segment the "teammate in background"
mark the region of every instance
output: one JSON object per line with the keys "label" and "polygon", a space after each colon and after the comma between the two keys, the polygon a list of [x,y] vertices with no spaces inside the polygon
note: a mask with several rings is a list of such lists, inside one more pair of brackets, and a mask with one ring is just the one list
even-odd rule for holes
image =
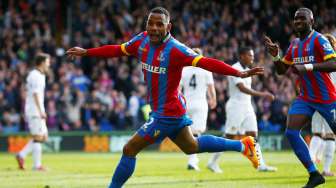
{"label": "teammate in background", "polygon": [[[186,99],[187,108],[187,115],[192,119],[193,123],[190,127],[192,133],[196,138],[205,132],[206,128],[208,112],[208,104],[210,107],[210,109],[214,109],[217,104],[216,98],[216,94],[213,77],[211,72],[205,70],[197,67],[190,67],[192,66],[183,68],[181,81],[180,85],[183,91],[183,93]],[[199,171],[200,170],[198,165],[199,161],[197,154],[190,154],[189,157],[187,169]],[[198,48],[192,49],[198,54],[203,55],[202,50]]]}
{"label": "teammate in background", "polygon": [[[245,78],[241,78],[229,76],[228,78],[229,88],[229,99],[226,104],[226,114],[227,120],[226,120],[224,137],[231,139],[236,139],[240,137],[248,136],[252,136],[256,139],[258,135],[258,130],[256,114],[252,105],[251,96],[255,96],[265,98],[270,101],[274,100],[274,96],[270,93],[265,91],[257,91],[251,88],[252,82],[251,77]],[[254,62],[254,52],[251,48],[247,47],[243,47],[239,49],[239,61],[231,66],[241,71],[245,71],[249,70]],[[221,153],[215,153],[209,161],[208,166],[209,169],[216,173],[223,173],[219,166],[218,163]],[[267,166],[263,160],[260,145],[256,142],[256,148],[260,158],[260,165],[258,169],[260,171],[274,171],[278,170],[275,167]]]}
{"label": "teammate in background", "polygon": [[179,84],[183,67],[188,66],[196,66],[218,74],[242,77],[247,77],[263,73],[263,68],[256,68],[246,71],[239,71],[221,61],[211,58],[201,56],[172,37],[170,33],[171,25],[169,12],[165,9],[161,7],[156,7],[150,11],[146,24],[146,31],[139,34],[129,41],[120,45],[108,45],[96,48],[92,48],[87,50],[79,47],[74,47],[68,50],[67,54],[72,58],[76,56],[107,57],[133,56],[137,58],[142,65],[143,72],[145,81],[147,85],[148,101],[152,110],[150,119],[134,134],[124,147],[121,159],[114,173],[110,187],[113,188],[120,188],[129,178],[134,172],[136,160],[136,155],[142,150],[155,142],[161,142],[165,137],[169,137],[182,151],[188,154],[207,152],[234,151],[242,152],[252,163],[256,169],[259,165],[259,161],[254,147],[255,141],[252,137],[248,137],[239,141],[231,140],[219,137],[208,135],[203,135],[195,139],[189,126],[193,122],[186,116],[185,103],[184,97],[178,91]]}
{"label": "teammate in background", "polygon": [[25,104],[25,118],[28,124],[30,132],[32,138],[16,156],[17,161],[20,169],[24,170],[24,160],[27,155],[32,151],[33,163],[33,170],[43,171],[45,170],[42,164],[42,143],[46,141],[48,137],[48,132],[46,124],[46,119],[47,117],[44,105],[44,93],[46,82],[46,75],[49,69],[50,61],[50,57],[48,54],[40,53],[35,57],[34,64],[35,62],[35,68],[29,72],[26,80],[26,84],[27,94]]}
{"label": "teammate in background", "polygon": [[292,41],[284,57],[281,60],[280,53],[280,49],[278,45],[273,43],[271,39],[265,36],[265,44],[266,48],[273,57],[273,61],[278,74],[285,74],[289,68],[293,69],[299,76],[300,86],[300,94],[293,102],[289,110],[287,120],[287,126],[285,134],[298,158],[308,171],[310,176],[305,188],[315,187],[325,182],[324,178],[317,169],[310,156],[308,148],[300,133],[302,128],[307,125],[314,112],[317,111],[325,118],[333,132],[336,133],[336,90],[330,78],[329,72],[336,72],[336,54],[326,37],[316,31],[314,31],[312,27],[314,23],[313,14],[311,10],[307,8],[300,8],[295,12],[294,21],[294,30],[298,37]]}
{"label": "teammate in background", "polygon": [[[322,157],[320,156],[324,155],[324,162],[322,174],[324,176],[334,176],[334,174],[331,170],[331,165],[333,161],[335,150],[335,134],[333,133],[325,119],[317,112],[315,112],[312,118],[312,130],[313,136],[311,140],[309,148],[311,157],[312,159],[315,163],[319,163],[320,162]],[[334,36],[330,34],[325,34],[326,38],[328,39],[332,46],[335,51],[336,49],[336,40]],[[330,76],[334,85],[336,84],[336,72],[331,72]]]}

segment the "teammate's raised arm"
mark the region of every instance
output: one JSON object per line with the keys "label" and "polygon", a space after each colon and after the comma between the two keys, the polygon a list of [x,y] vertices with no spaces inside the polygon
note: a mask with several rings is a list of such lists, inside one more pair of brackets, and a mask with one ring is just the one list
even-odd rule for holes
{"label": "teammate's raised arm", "polygon": [[274,62],[275,68],[277,73],[281,75],[286,73],[289,67],[289,65],[285,63],[285,62],[281,60],[280,53],[280,49],[278,45],[272,42],[272,41],[268,36],[264,36],[264,42],[266,49],[271,56],[272,56],[272,61]]}

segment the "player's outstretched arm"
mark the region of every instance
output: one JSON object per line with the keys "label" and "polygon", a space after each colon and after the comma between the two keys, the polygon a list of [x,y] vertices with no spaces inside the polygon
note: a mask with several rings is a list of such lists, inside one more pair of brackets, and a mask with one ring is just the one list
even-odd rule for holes
{"label": "player's outstretched arm", "polygon": [[251,88],[246,87],[242,82],[241,82],[236,85],[240,91],[246,94],[253,96],[262,97],[267,99],[271,101],[273,101],[275,98],[275,96],[269,92],[265,91],[258,91]]}
{"label": "player's outstretched arm", "polygon": [[111,57],[119,57],[125,55],[126,55],[122,50],[121,45],[106,45],[104,46],[103,46],[95,48],[86,49],[79,47],[74,47],[69,49],[66,53],[70,58],[86,56],[98,57],[102,57],[106,58]]}
{"label": "player's outstretched arm", "polygon": [[209,71],[212,72],[224,75],[227,75],[239,77],[243,78],[248,77],[255,75],[262,75],[264,72],[264,68],[260,67],[256,67],[251,69],[247,71],[240,71],[225,63],[219,60],[212,58],[207,57],[204,57],[200,58],[196,65],[199,67]]}
{"label": "player's outstretched arm", "polygon": [[273,61],[276,69],[276,72],[281,75],[286,73],[289,67],[289,65],[288,65],[283,62],[282,61],[279,54],[280,50],[280,49],[278,45],[272,42],[272,41],[269,37],[265,36],[264,37],[264,42],[266,49],[271,56],[273,57]]}

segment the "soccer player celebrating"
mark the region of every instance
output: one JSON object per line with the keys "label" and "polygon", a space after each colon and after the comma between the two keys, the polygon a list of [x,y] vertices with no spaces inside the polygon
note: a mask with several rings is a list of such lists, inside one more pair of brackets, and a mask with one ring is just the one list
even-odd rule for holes
{"label": "soccer player celebrating", "polygon": [[314,187],[325,182],[325,180],[319,172],[311,159],[308,148],[300,133],[301,129],[307,124],[315,111],[318,111],[326,120],[335,134],[336,128],[336,90],[330,78],[329,72],[336,71],[336,54],[329,42],[323,35],[316,31],[314,31],[312,27],[314,23],[313,14],[311,10],[307,8],[300,8],[295,12],[294,21],[294,29],[298,37],[292,41],[284,57],[281,60],[279,53],[280,51],[279,46],[272,42],[271,38],[265,37],[265,45],[270,54],[272,55],[276,70],[280,74],[285,74],[289,67],[299,74],[300,88],[300,94],[293,102],[289,110],[287,120],[287,127],[285,133],[296,155],[310,174],[309,180],[304,187],[307,188]]}
{"label": "soccer player celebrating", "polygon": [[[225,137],[230,139],[234,139],[243,136],[252,136],[256,138],[258,134],[257,118],[252,105],[251,96],[256,96],[264,98],[271,101],[274,100],[274,96],[270,93],[266,91],[257,91],[251,88],[252,82],[251,76],[247,78],[243,78],[228,76],[229,88],[229,99],[226,104],[226,116],[227,118],[225,126]],[[254,52],[251,48],[247,47],[241,47],[239,50],[239,61],[231,66],[238,70],[243,71],[249,70],[254,62]],[[256,148],[260,158],[260,165],[257,171],[270,172],[278,170],[274,167],[266,165],[262,157],[261,149],[259,143],[256,143]],[[218,161],[221,153],[215,153],[209,161],[208,166],[209,169],[216,173],[221,173],[222,171],[218,165]]]}
{"label": "soccer player celebrating", "polygon": [[263,68],[256,68],[246,71],[239,71],[220,61],[212,58],[204,57],[198,54],[172,37],[170,33],[171,25],[169,12],[165,9],[161,7],[156,7],[150,11],[146,24],[146,31],[139,34],[129,41],[120,45],[108,45],[96,48],[86,49],[78,47],[73,47],[66,52],[71,58],[75,56],[108,57],[135,56],[141,64],[145,81],[147,85],[148,101],[152,110],[150,119],[134,134],[124,147],[122,156],[112,178],[111,188],[120,188],[134,172],[136,160],[136,155],[147,146],[155,142],[159,142],[166,137],[170,138],[184,153],[189,154],[207,152],[232,151],[242,152],[252,163],[255,168],[259,167],[259,162],[254,145],[255,141],[253,137],[248,137],[240,141],[230,140],[219,137],[208,135],[201,136],[196,139],[192,134],[189,125],[193,122],[184,114],[186,113],[184,97],[178,92],[178,88],[183,67],[188,66],[195,66],[200,67],[209,71],[224,75],[230,75],[240,77],[247,77],[263,73]]}
{"label": "soccer player celebrating", "polygon": [[[335,135],[330,128],[330,127],[324,118],[317,112],[315,112],[312,118],[312,130],[313,136],[310,143],[309,149],[312,160],[316,163],[320,163],[322,154],[324,157],[324,161],[322,175],[325,176],[334,176],[334,173],[329,169],[331,169],[331,165],[333,161],[335,150]],[[334,36],[330,34],[325,34],[326,38],[328,39],[332,46],[335,51],[336,49],[336,40]],[[336,84],[336,73],[334,72],[329,74],[331,75],[330,76],[334,85]]]}
{"label": "soccer player celebrating", "polygon": [[[207,120],[208,112],[208,104],[210,107],[210,109],[214,109],[217,104],[216,98],[216,94],[213,77],[211,72],[205,70],[197,67],[190,66],[183,68],[181,81],[180,85],[183,91],[183,93],[186,99],[186,103],[187,115],[191,118],[193,122],[191,126],[191,131],[195,137],[199,137],[206,129]],[[198,165],[199,161],[197,154],[189,154],[188,169],[193,170],[199,171],[200,170]],[[198,48],[192,49],[198,54],[202,55],[202,50]]]}
{"label": "soccer player celebrating", "polygon": [[47,117],[44,106],[44,93],[46,81],[46,75],[48,71],[50,63],[50,58],[48,54],[40,53],[35,57],[34,64],[35,62],[35,68],[31,71],[30,71],[26,80],[26,84],[27,94],[25,104],[25,117],[27,121],[32,138],[16,156],[20,169],[24,170],[24,160],[27,155],[32,151],[33,161],[33,170],[43,171],[45,170],[41,164],[42,152],[42,143],[46,141],[48,137],[48,131],[46,125],[46,119]]}

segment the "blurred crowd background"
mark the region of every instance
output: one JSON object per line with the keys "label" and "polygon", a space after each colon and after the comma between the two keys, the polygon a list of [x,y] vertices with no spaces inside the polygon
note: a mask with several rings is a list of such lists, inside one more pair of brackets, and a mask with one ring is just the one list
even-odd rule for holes
{"label": "blurred crowd background", "polygon": [[[110,59],[84,58],[72,60],[66,59],[65,52],[69,47],[78,46],[86,48],[110,44],[120,44],[144,30],[148,12],[151,8],[161,5],[171,12],[172,36],[191,47],[199,47],[203,49],[206,56],[217,58],[231,64],[237,62],[237,52],[240,46],[251,46],[255,54],[255,65],[264,66],[266,70],[265,76],[254,77],[253,88],[272,92],[277,97],[273,102],[255,97],[253,101],[258,119],[258,125],[261,131],[270,132],[283,132],[289,105],[296,95],[294,87],[295,76],[290,73],[284,76],[276,75],[270,58],[265,52],[262,41],[263,35],[267,35],[278,42],[284,52],[293,38],[292,21],[295,10],[299,7],[305,6],[311,8],[315,15],[315,27],[319,32],[336,34],[336,2],[327,0],[309,1],[287,0],[264,0],[209,1],[195,0],[191,1],[177,0],[121,0],[117,1],[105,0],[80,0],[76,1],[56,0],[0,0],[0,133],[13,133],[26,130],[27,126],[24,122],[23,112],[25,92],[25,80],[35,54],[42,51],[51,54],[52,58],[51,70],[47,80],[46,98],[47,124],[50,131],[94,131],[133,130],[141,126],[148,116],[149,109],[145,99],[146,91],[142,76],[141,68],[135,59],[126,57]],[[225,103],[228,98],[226,77],[214,74],[218,103],[217,108],[209,112],[208,121],[208,130],[222,130],[225,124]]]}

